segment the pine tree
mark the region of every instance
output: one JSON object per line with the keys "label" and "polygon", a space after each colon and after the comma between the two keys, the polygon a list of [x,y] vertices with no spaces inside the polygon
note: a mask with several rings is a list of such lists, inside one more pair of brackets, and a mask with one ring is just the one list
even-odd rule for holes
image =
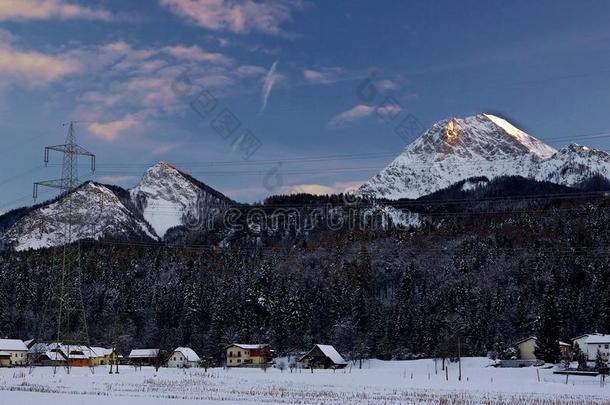
{"label": "pine tree", "polygon": [[538,327],[535,354],[537,358],[548,363],[556,363],[561,358],[561,354],[559,346],[559,323],[558,310],[553,295],[547,290],[544,295],[538,321]]}
{"label": "pine tree", "polygon": [[596,355],[595,366],[595,370],[599,371],[607,367],[607,362],[604,358],[600,350],[598,348]]}

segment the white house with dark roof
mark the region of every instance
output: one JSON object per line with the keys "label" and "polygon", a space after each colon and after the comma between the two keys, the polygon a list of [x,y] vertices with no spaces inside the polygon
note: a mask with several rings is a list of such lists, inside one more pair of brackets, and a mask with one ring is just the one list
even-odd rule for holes
{"label": "white house with dark roof", "polygon": [[595,361],[598,350],[607,362],[610,357],[610,335],[594,334],[596,335],[589,335],[587,339],[587,357],[589,361]]}
{"label": "white house with dark roof", "polygon": [[201,359],[193,349],[186,347],[177,347],[173,352],[169,358],[166,366],[173,368],[184,368],[195,367],[199,366]]}
{"label": "white house with dark roof", "polygon": [[23,366],[27,365],[27,357],[28,349],[22,340],[16,339],[0,339],[0,366],[8,367],[13,366]]}

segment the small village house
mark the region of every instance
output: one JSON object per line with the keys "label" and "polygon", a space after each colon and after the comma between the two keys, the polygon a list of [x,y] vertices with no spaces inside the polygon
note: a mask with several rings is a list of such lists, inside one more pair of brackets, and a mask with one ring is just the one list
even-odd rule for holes
{"label": "small village house", "polygon": [[201,360],[195,351],[190,348],[186,347],[177,347],[173,352],[169,358],[167,366],[171,368],[184,368],[195,367],[199,366]]}
{"label": "small village house", "polygon": [[268,344],[239,344],[235,343],[226,347],[226,365],[229,367],[236,367],[259,366],[268,363],[272,358],[272,350]]}
{"label": "small village house", "polygon": [[313,348],[299,359],[299,361],[304,368],[343,368],[347,366],[347,363],[334,347],[330,345],[316,344]]}
{"label": "small village house", "polygon": [[564,342],[560,341],[559,343],[560,351],[562,357],[571,357],[572,347],[569,343]]}
{"label": "small village house", "polygon": [[46,366],[61,366],[67,364],[67,353],[64,353],[60,344],[56,343],[46,343],[40,342],[32,345],[28,352],[28,361],[32,364]]}
{"label": "small village house", "polygon": [[595,333],[591,334],[583,334],[571,339],[573,348],[574,350],[578,344],[579,349],[588,357],[588,353],[587,340],[590,336],[600,335],[602,335],[598,333]]}
{"label": "small village house", "polygon": [[598,334],[588,336],[587,341],[587,357],[589,361],[595,361],[598,351],[600,352],[604,360],[608,361],[610,354],[610,335],[596,335]]}
{"label": "small village house", "polygon": [[128,357],[131,364],[140,365],[140,366],[153,365],[158,361],[160,350],[158,349],[135,349],[130,352]]}
{"label": "small village house", "polygon": [[27,365],[27,361],[28,359],[27,355],[28,351],[27,347],[22,340],[16,339],[0,339],[0,366],[5,367],[18,366],[22,366]]}
{"label": "small village house", "polygon": [[93,366],[103,365],[118,364],[119,359],[119,355],[117,351],[113,348],[91,347],[92,356],[91,361]]}
{"label": "small village house", "polygon": [[536,346],[536,336],[531,336],[517,342],[514,345],[517,350],[518,354],[518,358],[521,360],[536,360],[535,352]]}
{"label": "small village house", "polygon": [[93,354],[91,350],[88,346],[82,345],[63,345],[64,347],[63,351],[67,354],[67,359],[69,367],[90,367],[94,365],[92,360]]}

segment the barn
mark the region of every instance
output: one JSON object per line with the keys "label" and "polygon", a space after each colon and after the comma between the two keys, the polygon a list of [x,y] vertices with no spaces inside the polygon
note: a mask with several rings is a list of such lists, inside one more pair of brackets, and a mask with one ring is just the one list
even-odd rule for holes
{"label": "barn", "polygon": [[316,344],[313,348],[299,359],[299,362],[306,368],[343,368],[347,366],[347,363],[334,347],[330,345]]}

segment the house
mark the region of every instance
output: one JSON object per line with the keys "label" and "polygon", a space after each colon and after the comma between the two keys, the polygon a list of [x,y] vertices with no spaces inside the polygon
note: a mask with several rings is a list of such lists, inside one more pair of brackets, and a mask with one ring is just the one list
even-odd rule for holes
{"label": "house", "polygon": [[118,356],[118,352],[113,348],[91,347],[92,354],[92,358],[91,358],[93,366],[102,365],[118,364],[119,359]]}
{"label": "house", "polygon": [[591,336],[596,336],[602,335],[598,333],[594,333],[592,334],[583,334],[571,339],[573,348],[575,349],[577,344],[578,344],[579,349],[588,357],[587,339]]}
{"label": "house", "polygon": [[90,347],[83,345],[74,345],[64,344],[56,342],[50,343],[36,343],[29,349],[28,356],[32,364],[47,366],[89,367],[93,365],[92,358],[94,355]]}
{"label": "house", "polygon": [[521,360],[536,360],[535,352],[536,346],[536,336],[530,336],[520,341],[516,342],[514,346],[516,347],[518,354],[518,358]]}
{"label": "house", "polygon": [[67,362],[68,366],[73,367],[90,367],[94,365],[92,358],[94,357],[94,353],[92,351],[88,346],[82,345],[61,345],[63,353],[67,355]]}
{"label": "house", "polygon": [[600,351],[603,358],[607,361],[610,356],[610,335],[605,335],[598,334],[594,335],[589,335],[587,339],[587,357],[589,361],[596,361],[597,352]]}
{"label": "house", "polygon": [[167,365],[168,367],[177,368],[182,368],[197,367],[201,360],[195,351],[190,348],[186,347],[177,347],[173,352],[169,358]]}
{"label": "house", "polygon": [[333,346],[329,345],[316,344],[313,348],[299,359],[299,362],[303,364],[303,367],[308,368],[343,368],[347,366],[347,362],[343,358],[336,350]]}
{"label": "house", "polygon": [[31,346],[28,352],[28,360],[30,364],[46,366],[61,366],[67,364],[67,354],[62,349],[61,345],[57,343],[47,343],[39,342],[41,343],[36,343]]}
{"label": "house", "polygon": [[559,345],[562,358],[563,357],[571,357],[572,347],[571,345],[565,342],[559,341]]}
{"label": "house", "polygon": [[154,365],[158,361],[160,350],[158,349],[135,349],[130,352],[129,357],[130,364],[136,364],[141,366],[146,365]]}
{"label": "house", "polygon": [[272,354],[273,352],[268,344],[239,344],[235,343],[226,347],[226,365],[230,367],[259,366],[267,363],[273,358]]}
{"label": "house", "polygon": [[23,366],[27,365],[27,361],[28,359],[27,355],[28,351],[27,347],[22,340],[16,339],[0,339],[0,366],[4,367],[19,366]]}

